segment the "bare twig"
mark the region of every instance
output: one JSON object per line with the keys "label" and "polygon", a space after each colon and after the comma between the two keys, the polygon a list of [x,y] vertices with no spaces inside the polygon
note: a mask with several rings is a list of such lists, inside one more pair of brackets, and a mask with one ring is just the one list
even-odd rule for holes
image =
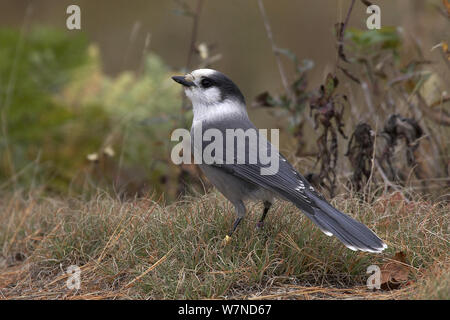
{"label": "bare twig", "polygon": [[[195,44],[196,46],[198,31],[199,23],[201,12],[203,6],[204,0],[198,0],[197,2],[196,11],[191,13],[191,18],[192,16],[193,22],[191,32],[191,36],[190,41],[185,68],[187,71],[191,68],[193,55],[196,49]],[[184,124],[185,120],[184,112],[188,109],[187,97],[183,93],[182,98],[181,112],[183,124]]]}
{"label": "bare twig", "polygon": [[[189,49],[186,62],[185,69],[187,72],[192,66],[193,55],[196,50],[196,45],[199,27],[199,23],[202,9],[203,8],[204,0],[198,0],[195,12],[190,12],[190,16],[192,17],[193,21],[191,32],[191,36],[190,40]],[[181,113],[181,126],[186,128],[186,112],[189,106],[186,95],[182,92]],[[186,178],[187,171],[181,169],[176,180],[180,182],[178,188],[178,194],[182,194],[185,193],[185,188],[182,183]],[[196,165],[195,168],[198,176],[202,176],[199,169]]]}
{"label": "bare twig", "polygon": [[129,38],[128,44],[124,55],[123,56],[122,63],[122,67],[123,69],[128,61],[128,58],[132,47],[138,35],[141,28],[141,22],[136,20],[132,27]]}
{"label": "bare twig", "polygon": [[144,45],[142,52],[142,57],[140,65],[137,72],[137,75],[141,75],[144,69],[146,59],[149,49],[151,42],[151,37],[152,37],[151,33],[147,33],[145,40]]}
{"label": "bare twig", "polygon": [[344,54],[343,49],[343,41],[345,30],[348,24],[350,16],[354,6],[355,0],[352,0],[352,3],[351,3],[349,8],[344,22],[339,24],[338,34],[337,38],[338,42],[338,48],[336,57],[336,61],[334,74],[336,74],[337,70],[339,66],[339,58],[340,58],[345,61],[348,62]]}
{"label": "bare twig", "polygon": [[271,28],[262,0],[258,0],[258,3],[261,14],[266,30],[267,35],[271,44],[273,53],[274,53],[278,68],[284,89],[291,99],[291,101],[295,102],[295,97],[291,90],[290,90],[288,81],[282,63],[280,56],[279,49],[276,45],[273,36]]}
{"label": "bare twig", "polygon": [[193,17],[193,22],[191,32],[191,36],[188,54],[187,57],[186,65],[186,69],[190,70],[188,69],[191,67],[193,54],[196,50],[195,46],[197,39],[199,22],[202,8],[203,6],[204,0],[198,0],[196,10],[193,14],[192,19]]}
{"label": "bare twig", "polygon": [[144,272],[134,279],[128,283],[125,287],[125,288],[129,288],[130,287],[137,281],[138,281],[147,274],[154,269],[168,258],[168,256],[172,253],[175,248],[174,246],[173,248],[168,251],[165,255],[156,262]]}
{"label": "bare twig", "polygon": [[[272,50],[274,54],[279,72],[283,87],[284,87],[286,94],[289,98],[291,102],[295,105],[298,103],[297,98],[293,91],[291,89],[281,60],[280,53],[280,48],[278,48],[275,42],[272,31],[265,9],[264,5],[262,0],[258,0],[258,4],[265,27],[268,38],[271,44]],[[311,117],[305,112],[305,117],[308,121],[312,127],[314,127],[314,123]]]}
{"label": "bare twig", "polygon": [[368,187],[368,191],[367,194],[369,198],[371,195],[371,187],[373,183],[374,173],[375,160],[376,156],[377,140],[377,136],[376,132],[378,132],[378,121],[376,121],[376,125],[374,135],[373,150],[371,158],[371,166],[369,178],[367,179],[366,184],[364,188],[365,190],[367,186]]}
{"label": "bare twig", "polygon": [[[376,158],[375,157],[374,161],[378,171],[384,182],[386,186],[388,186],[392,188],[396,191],[402,194],[403,194],[402,190],[395,184],[391,181],[389,179],[379,163],[378,162]],[[406,197],[404,197],[404,201],[407,203],[410,203],[410,200]],[[385,190],[387,189],[386,187]]]}

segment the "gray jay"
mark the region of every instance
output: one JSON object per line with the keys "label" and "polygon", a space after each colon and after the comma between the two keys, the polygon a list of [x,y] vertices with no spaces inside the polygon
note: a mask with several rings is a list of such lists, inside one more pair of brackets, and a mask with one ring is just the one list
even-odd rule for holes
{"label": "gray jay", "polygon": [[[210,128],[223,133],[223,150],[215,150],[215,158],[222,161],[199,164],[200,168],[212,184],[234,205],[237,217],[227,238],[228,241],[246,213],[244,200],[254,200],[263,201],[264,210],[257,226],[262,227],[265,218],[275,198],[280,198],[291,202],[302,211],[328,236],[334,235],[346,246],[352,250],[358,250],[377,253],[383,251],[387,246],[377,235],[364,225],[341,212],[329,204],[308,182],[278,151],[255,127],[249,119],[247,114],[245,99],[238,87],[226,76],[220,72],[209,69],[198,69],[184,76],[175,76],[171,78],[183,86],[187,96],[192,102],[194,115],[191,131],[191,143],[195,152],[202,152],[207,146],[207,142],[196,139],[195,130],[199,130],[203,133]],[[245,144],[242,149],[245,155],[245,160],[238,159],[237,135],[231,138],[226,133],[230,129],[242,129],[245,133],[253,130],[256,134],[256,140],[251,141],[250,135],[245,137]],[[270,172],[263,174],[261,169],[268,168],[268,164],[263,162],[259,157],[250,161],[252,152],[260,156],[261,152],[270,154],[272,161],[276,161],[275,169]]]}

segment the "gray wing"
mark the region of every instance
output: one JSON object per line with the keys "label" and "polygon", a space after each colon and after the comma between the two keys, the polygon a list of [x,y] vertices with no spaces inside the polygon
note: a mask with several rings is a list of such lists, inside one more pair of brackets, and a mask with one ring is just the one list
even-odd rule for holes
{"label": "gray wing", "polygon": [[[308,216],[323,232],[329,236],[334,235],[348,247],[353,250],[359,250],[371,252],[380,252],[387,247],[380,238],[363,224],[355,220],[341,212],[332,206],[318,193],[314,189],[302,175],[296,171],[290,163],[262,136],[258,134],[258,143],[246,146],[246,156],[251,152],[261,152],[261,146],[268,148],[262,151],[275,155],[278,162],[278,170],[275,174],[269,175],[262,175],[261,172],[262,167],[267,169],[268,165],[263,165],[259,158],[256,163],[250,163],[247,156],[245,163],[238,164],[235,153],[234,162],[230,164],[228,160],[220,164],[215,163],[214,166],[232,175],[271,191],[292,202]],[[215,127],[224,132],[226,127],[231,123],[237,127],[246,130],[250,128],[257,130],[248,119],[234,119],[234,122],[226,121],[215,121],[214,124],[206,124],[205,128]],[[226,150],[222,150],[223,154],[226,155]]]}

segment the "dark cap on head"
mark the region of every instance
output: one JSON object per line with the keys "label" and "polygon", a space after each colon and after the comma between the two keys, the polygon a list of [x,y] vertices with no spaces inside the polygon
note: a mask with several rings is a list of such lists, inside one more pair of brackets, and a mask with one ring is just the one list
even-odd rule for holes
{"label": "dark cap on head", "polygon": [[225,75],[220,72],[216,72],[202,78],[207,79],[212,82],[211,86],[215,86],[220,90],[221,94],[222,100],[229,99],[236,99],[241,103],[245,104],[245,99],[243,95],[240,90],[234,82]]}

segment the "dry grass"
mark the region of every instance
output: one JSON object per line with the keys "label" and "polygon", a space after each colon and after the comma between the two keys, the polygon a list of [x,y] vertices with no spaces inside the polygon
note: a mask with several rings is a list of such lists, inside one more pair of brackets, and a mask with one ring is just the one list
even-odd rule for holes
{"label": "dry grass", "polygon": [[[213,193],[202,197],[192,198],[167,206],[148,199],[124,202],[100,194],[92,200],[42,198],[17,194],[3,195],[0,200],[0,298],[9,299],[267,299],[450,299],[449,218],[449,204],[420,201],[407,203],[398,194],[382,197],[370,205],[351,198],[337,197],[332,203],[365,223],[387,241],[389,248],[385,253],[378,255],[350,251],[333,238],[326,237],[292,206],[282,202],[277,203],[268,216],[264,231],[256,231],[255,226],[261,210],[260,205],[249,206],[250,212],[229,245],[224,248],[222,241],[234,218],[232,207],[219,195]],[[392,258],[397,251],[405,251],[410,271],[408,283],[393,291],[371,291],[366,288],[367,266],[374,264],[381,265]],[[66,287],[67,276],[64,272],[70,264],[81,267],[81,289],[71,290]]]}

